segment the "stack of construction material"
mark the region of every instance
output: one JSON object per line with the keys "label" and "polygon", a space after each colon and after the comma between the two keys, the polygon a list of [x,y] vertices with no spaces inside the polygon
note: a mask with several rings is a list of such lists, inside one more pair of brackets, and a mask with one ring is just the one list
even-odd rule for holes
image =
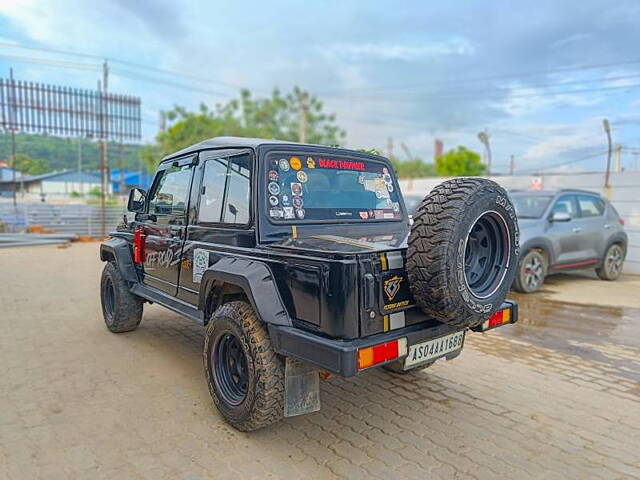
{"label": "stack of construction material", "polygon": [[78,236],[74,234],[52,233],[43,233],[39,234],[25,233],[0,233],[0,248],[9,247],[30,246],[67,244],[78,239]]}

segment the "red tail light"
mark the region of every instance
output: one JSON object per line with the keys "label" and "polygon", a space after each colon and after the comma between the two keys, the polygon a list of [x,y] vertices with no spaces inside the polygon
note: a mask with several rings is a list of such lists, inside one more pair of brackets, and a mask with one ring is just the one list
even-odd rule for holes
{"label": "red tail light", "polygon": [[621,226],[624,226],[625,224],[625,223],[624,219],[620,218],[618,218],[618,221]]}
{"label": "red tail light", "polygon": [[146,234],[144,233],[144,229],[139,227],[135,230],[134,241],[134,262],[137,264],[142,264],[145,259],[145,246]]}
{"label": "red tail light", "polygon": [[406,354],[407,350],[407,342],[406,338],[400,338],[389,342],[376,345],[369,347],[358,349],[357,354],[358,368],[359,370],[392,360],[396,359]]}

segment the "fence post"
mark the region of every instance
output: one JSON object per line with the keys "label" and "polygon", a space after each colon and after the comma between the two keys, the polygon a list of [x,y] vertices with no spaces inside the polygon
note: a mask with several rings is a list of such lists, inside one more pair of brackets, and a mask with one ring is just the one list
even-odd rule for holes
{"label": "fence post", "polygon": [[92,208],[89,206],[87,210],[88,214],[88,235],[91,236],[92,236]]}

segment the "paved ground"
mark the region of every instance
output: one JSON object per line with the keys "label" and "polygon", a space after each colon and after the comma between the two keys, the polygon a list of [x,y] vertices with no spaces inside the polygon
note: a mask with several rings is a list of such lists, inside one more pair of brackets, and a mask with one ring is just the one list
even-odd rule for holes
{"label": "paved ground", "polygon": [[[273,428],[251,434],[237,433],[223,422],[213,407],[204,382],[201,361],[202,329],[158,307],[146,308],[143,325],[135,332],[114,336],[103,327],[98,304],[99,265],[95,243],[61,250],[51,246],[0,251],[0,479],[204,478],[470,478],[611,479],[640,477],[640,310],[629,308],[578,307],[560,303],[547,304],[548,292],[522,298],[522,323],[499,332],[469,335],[464,353],[453,362],[439,362],[431,368],[405,377],[374,371],[351,380],[333,379],[322,384],[323,411],[312,415],[290,419]],[[621,284],[599,282],[595,287],[616,293]],[[623,294],[638,299],[639,290]]]}

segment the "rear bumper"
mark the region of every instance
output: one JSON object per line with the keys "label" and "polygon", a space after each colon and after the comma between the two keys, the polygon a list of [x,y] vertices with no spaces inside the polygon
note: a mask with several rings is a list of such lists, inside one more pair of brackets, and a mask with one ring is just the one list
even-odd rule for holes
{"label": "rear bumper", "polygon": [[[305,330],[292,327],[269,325],[269,332],[272,345],[277,352],[283,355],[293,357],[312,364],[320,368],[345,377],[355,376],[358,372],[357,350],[405,337],[409,346],[441,337],[463,329],[439,323],[437,325],[425,327],[422,323],[387,332],[353,340],[343,340],[326,338]],[[517,319],[517,303],[509,301],[505,301],[501,309],[511,308],[511,314],[510,323],[515,323]]]}

